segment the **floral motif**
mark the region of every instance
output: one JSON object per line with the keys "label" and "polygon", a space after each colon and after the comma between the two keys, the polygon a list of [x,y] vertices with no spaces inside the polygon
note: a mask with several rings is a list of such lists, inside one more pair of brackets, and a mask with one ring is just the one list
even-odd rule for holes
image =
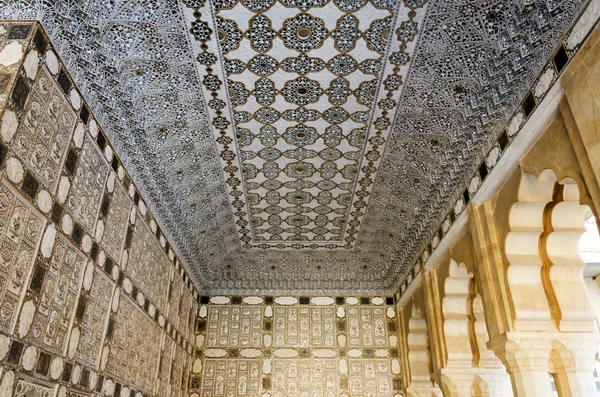
{"label": "floral motif", "polygon": [[368,48],[372,50],[380,53],[384,53],[387,46],[387,42],[384,38],[384,32],[387,31],[388,33],[391,28],[392,20],[389,16],[386,18],[373,21],[370,27],[365,34],[365,39],[367,40],[367,44]]}
{"label": "floral motif", "polygon": [[300,105],[304,105],[317,102],[324,91],[320,86],[318,82],[305,77],[301,77],[294,80],[288,81],[284,84],[284,88],[281,92],[287,102]]}
{"label": "floral motif", "polygon": [[301,162],[290,163],[285,166],[283,171],[288,177],[293,178],[301,179],[302,178],[308,178],[312,176],[316,171],[314,165],[310,163],[299,161]]}
{"label": "floral motif", "polygon": [[238,127],[235,131],[235,135],[238,146],[243,147],[243,146],[247,146],[251,144],[253,139],[253,134],[247,129]]}
{"label": "floral motif", "polygon": [[285,71],[291,73],[297,73],[303,75],[310,73],[319,72],[325,68],[325,63],[321,59],[309,57],[302,53],[299,57],[287,58],[281,63],[281,68]]}
{"label": "floral motif", "polygon": [[262,12],[267,10],[277,1],[275,0],[242,0],[243,3],[250,9],[256,12]]}
{"label": "floral motif", "polygon": [[[233,7],[236,4],[237,0],[211,0],[211,2],[216,11],[219,11],[223,9],[229,9]],[[197,1],[203,2],[206,0],[194,0]],[[190,0],[185,0],[188,1]]]}
{"label": "floral motif", "polygon": [[224,63],[225,70],[227,75],[229,76],[233,74],[239,74],[243,72],[246,68],[246,65],[242,62],[238,60],[226,60]]}
{"label": "floral motif", "polygon": [[342,52],[348,52],[355,48],[357,40],[361,37],[361,33],[359,30],[359,23],[356,17],[350,14],[346,14],[338,20],[336,29],[333,30],[331,34],[335,41],[335,48]]}
{"label": "floral motif", "polygon": [[206,22],[197,20],[197,21],[192,22],[192,26],[191,31],[195,39],[199,41],[208,41],[212,35],[212,31]]}
{"label": "floral motif", "polygon": [[378,80],[372,80],[370,81],[366,81],[361,83],[358,88],[355,92],[355,96],[357,100],[357,102],[363,105],[368,106],[372,106],[375,98],[375,92],[377,88]]}
{"label": "floral motif", "polygon": [[243,83],[235,81],[228,80],[228,85],[229,95],[230,101],[233,106],[237,106],[246,103],[249,95],[249,91],[246,88]]}
{"label": "floral motif", "polygon": [[197,9],[204,7],[206,0],[183,0],[184,4],[185,4],[189,7]]}
{"label": "floral motif", "polygon": [[341,151],[335,148],[328,148],[319,152],[319,157],[327,161],[334,161],[339,159],[343,156]]}
{"label": "floral motif", "polygon": [[285,200],[290,204],[297,205],[306,204],[310,203],[313,199],[313,197],[311,193],[306,191],[296,191],[292,192],[288,192],[285,197]]}
{"label": "floral motif", "polygon": [[380,74],[383,67],[383,61],[380,59],[369,59],[365,60],[359,64],[359,69],[365,74],[379,75]]}
{"label": "floral motif", "polygon": [[349,116],[348,112],[344,109],[340,107],[333,107],[323,112],[323,118],[331,124],[338,124],[342,123],[347,120]]}
{"label": "floral motif", "polygon": [[333,125],[326,128],[325,134],[323,136],[324,143],[329,147],[332,148],[339,146],[343,138],[342,130],[338,125]]}
{"label": "floral motif", "polygon": [[256,101],[260,104],[264,106],[268,106],[272,105],[275,101],[275,97],[277,92],[273,81],[265,78],[258,80],[255,84],[255,88],[252,94],[256,97]]}
{"label": "floral motif", "polygon": [[418,23],[414,21],[403,21],[400,25],[396,30],[396,35],[397,33],[398,40],[406,42],[412,41],[418,32]]}
{"label": "floral motif", "polygon": [[277,130],[273,126],[269,125],[264,125],[266,126],[261,127],[258,137],[263,145],[268,147],[273,146],[276,144],[279,137]]}
{"label": "floral motif", "polygon": [[330,60],[327,64],[328,69],[333,73],[338,76],[345,76],[350,74],[357,69],[357,64],[356,60],[352,57],[348,55],[338,55]]}
{"label": "floral motif", "polygon": [[300,52],[306,52],[321,47],[328,33],[325,27],[324,21],[308,14],[300,14],[292,18],[287,19],[284,23],[282,28],[279,33],[286,47],[294,49]]}
{"label": "floral motif", "polygon": [[329,102],[334,105],[339,106],[343,105],[347,100],[348,96],[352,94],[352,90],[350,89],[350,85],[349,81],[341,77],[336,79],[331,82],[330,87],[325,91],[329,97]]}
{"label": "floral motif", "polygon": [[278,67],[278,63],[276,59],[270,56],[266,55],[257,55],[249,61],[248,66],[249,70],[250,70],[257,75],[262,76],[268,76],[272,74],[276,71]]}
{"label": "floral motif", "polygon": [[318,138],[318,134],[316,128],[300,124],[296,126],[290,127],[287,128],[285,133],[284,133],[283,137],[288,144],[293,145],[299,147],[303,147],[309,145],[314,144]]}
{"label": "floral motif", "polygon": [[328,0],[280,0],[283,5],[290,7],[299,7],[302,11],[306,11],[312,7],[321,7],[330,1]]}
{"label": "floral motif", "polygon": [[251,114],[247,112],[234,111],[233,113],[234,117],[234,121],[236,125],[249,122],[252,118]]}
{"label": "floral motif", "polygon": [[300,147],[293,150],[286,150],[283,154],[286,158],[299,160],[303,160],[317,157],[317,152],[313,150],[307,149],[303,147]]}
{"label": "floral motif", "polygon": [[224,53],[227,53],[236,49],[239,47],[240,41],[242,36],[242,32],[238,29],[236,21],[229,20],[219,17],[216,18],[218,32],[217,33],[221,48]]}
{"label": "floral motif", "polygon": [[256,51],[262,53],[269,51],[272,47],[273,41],[277,35],[276,31],[272,29],[270,20],[265,16],[261,14],[258,14],[251,18],[249,23],[250,29],[244,35],[250,40],[252,48]]}
{"label": "floral motif", "polygon": [[285,111],[282,115],[283,118],[288,121],[295,121],[301,123],[308,121],[313,121],[318,120],[321,115],[318,111],[311,109],[301,108],[296,109],[289,109]]}
{"label": "floral motif", "polygon": [[271,147],[268,147],[258,152],[258,156],[263,159],[267,161],[272,161],[276,160],[282,156],[280,155],[282,155],[280,151],[276,149]]}
{"label": "floral motif", "polygon": [[201,65],[208,66],[214,65],[217,61],[217,58],[215,54],[204,52],[206,53],[199,54],[197,58],[198,61]]}
{"label": "floral motif", "polygon": [[279,112],[272,108],[267,107],[259,109],[254,115],[254,118],[258,121],[263,124],[270,124],[276,122],[282,116]]}
{"label": "floral motif", "polygon": [[401,52],[396,52],[392,53],[389,58],[392,63],[400,66],[405,65],[409,62],[410,58],[409,54],[403,51],[399,51]]}
{"label": "floral motif", "polygon": [[366,4],[367,0],[334,0],[335,3],[341,10],[350,12],[358,10]]}

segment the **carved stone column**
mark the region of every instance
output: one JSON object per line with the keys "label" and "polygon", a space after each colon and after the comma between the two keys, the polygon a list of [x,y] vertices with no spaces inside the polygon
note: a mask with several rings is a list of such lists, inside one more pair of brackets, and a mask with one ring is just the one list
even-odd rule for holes
{"label": "carved stone column", "polygon": [[597,348],[600,338],[598,334],[590,333],[585,334],[571,334],[569,340],[563,340],[562,346],[558,346],[553,352],[555,358],[554,363],[555,377],[557,389],[561,397],[575,397],[579,396],[594,397],[599,397],[600,393],[597,389],[593,375],[595,358],[597,353]]}
{"label": "carved stone column", "polygon": [[472,395],[471,390],[473,386],[475,375],[470,369],[449,369],[445,368],[440,370],[436,376],[436,381],[442,390],[445,397],[453,397],[470,396]]}
{"label": "carved stone column", "polygon": [[508,395],[505,392],[505,388],[509,388],[508,384],[508,376],[505,369],[501,368],[502,369],[480,369],[475,376],[473,390],[473,395],[480,397],[503,397]]}
{"label": "carved stone column", "polygon": [[544,335],[540,333],[534,336],[532,332],[522,333],[514,333],[510,332],[490,342],[490,347],[503,362],[511,378],[514,396],[517,397],[545,397],[554,395],[552,389],[549,377],[549,362],[551,347],[551,343],[543,339]]}

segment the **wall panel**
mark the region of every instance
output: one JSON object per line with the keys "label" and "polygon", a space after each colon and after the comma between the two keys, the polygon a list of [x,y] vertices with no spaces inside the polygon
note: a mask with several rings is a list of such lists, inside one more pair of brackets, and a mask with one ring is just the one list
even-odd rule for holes
{"label": "wall panel", "polygon": [[201,297],[196,326],[196,343],[190,391],[191,397],[225,396],[230,397],[253,396],[291,397],[395,397],[400,395],[401,381],[396,317],[393,298],[373,297],[311,297],[227,296],[208,297]]}
{"label": "wall panel", "polygon": [[191,315],[196,313],[198,294],[154,218],[41,26],[32,22],[0,22],[0,396],[22,395],[34,389],[39,396],[183,396],[186,392],[193,351],[193,332]]}

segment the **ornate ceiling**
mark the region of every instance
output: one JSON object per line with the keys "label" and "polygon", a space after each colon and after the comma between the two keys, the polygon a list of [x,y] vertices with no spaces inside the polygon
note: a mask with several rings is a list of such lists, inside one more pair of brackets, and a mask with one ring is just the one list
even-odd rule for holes
{"label": "ornate ceiling", "polygon": [[161,0],[16,1],[0,2],[0,18],[41,19],[112,141],[201,290],[210,293],[262,292],[391,294],[435,231],[557,46],[586,0]]}

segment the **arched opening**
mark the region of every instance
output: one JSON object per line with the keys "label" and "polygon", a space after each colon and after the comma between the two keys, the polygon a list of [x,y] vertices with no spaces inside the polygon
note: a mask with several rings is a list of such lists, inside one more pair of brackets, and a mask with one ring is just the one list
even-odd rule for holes
{"label": "arched opening", "polygon": [[[596,316],[596,320],[600,325],[600,278],[597,277],[600,276],[600,235],[596,218],[590,211],[587,218],[584,223],[585,231],[582,235],[579,244],[579,252],[585,264],[584,272],[585,283],[589,293]],[[597,391],[600,391],[600,353],[597,353],[595,358],[593,375]]]}

